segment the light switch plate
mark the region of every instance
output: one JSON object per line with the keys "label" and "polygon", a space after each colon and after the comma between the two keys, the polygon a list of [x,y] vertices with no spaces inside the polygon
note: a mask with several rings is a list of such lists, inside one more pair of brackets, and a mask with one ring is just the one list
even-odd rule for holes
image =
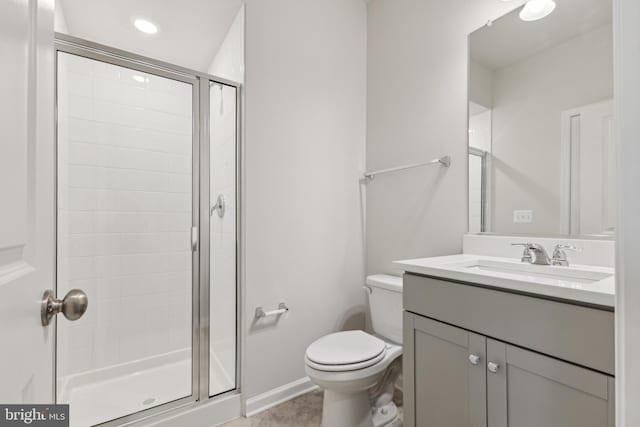
{"label": "light switch plate", "polygon": [[532,223],[533,221],[533,211],[531,210],[514,210],[513,213],[513,222],[516,223]]}

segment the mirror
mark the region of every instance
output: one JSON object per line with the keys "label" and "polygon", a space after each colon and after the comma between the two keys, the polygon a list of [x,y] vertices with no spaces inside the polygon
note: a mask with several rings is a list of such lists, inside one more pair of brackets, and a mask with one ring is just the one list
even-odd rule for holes
{"label": "mirror", "polygon": [[469,231],[537,235],[597,235],[613,237],[615,230],[615,158],[613,139],[613,57],[611,0],[557,0],[551,13],[540,19],[528,21],[531,3],[551,5],[552,0],[534,0],[472,33],[469,38],[470,55],[469,62]]}

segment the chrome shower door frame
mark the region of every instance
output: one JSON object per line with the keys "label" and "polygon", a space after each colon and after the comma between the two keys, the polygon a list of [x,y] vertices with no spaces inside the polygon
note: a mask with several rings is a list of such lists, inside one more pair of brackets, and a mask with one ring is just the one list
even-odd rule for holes
{"label": "chrome shower door frame", "polygon": [[[186,83],[192,85],[192,225],[198,233],[192,249],[192,357],[191,395],[154,407],[99,424],[106,427],[129,425],[145,420],[150,421],[169,413],[174,414],[182,409],[186,410],[240,392],[241,330],[241,291],[242,287],[241,256],[242,203],[241,192],[242,163],[241,122],[241,84],[225,79],[64,34],[56,33],[54,59],[55,103],[55,148],[58,153],[58,53],[66,53],[131,69]],[[209,115],[210,107],[209,88],[212,82],[236,88],[236,284],[236,351],[235,388],[215,396],[209,395],[210,287],[210,219],[209,215],[210,197],[210,134]],[[57,349],[54,347],[54,389],[57,382]],[[58,223],[57,212],[58,191],[56,182],[56,197],[55,222]],[[58,175],[56,154],[56,177]],[[57,389],[53,393],[57,400]],[[58,237],[56,224],[56,242]]]}

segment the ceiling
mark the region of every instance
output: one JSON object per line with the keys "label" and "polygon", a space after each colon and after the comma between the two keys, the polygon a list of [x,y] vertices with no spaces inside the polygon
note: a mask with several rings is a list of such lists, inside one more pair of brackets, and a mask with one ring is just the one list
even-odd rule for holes
{"label": "ceiling", "polygon": [[[200,71],[207,71],[225,36],[242,4],[241,0],[57,0],[61,7],[58,13],[62,12],[68,31],[71,35]],[[154,35],[147,35],[136,30],[131,23],[131,16],[147,18],[159,27],[159,32]]]}
{"label": "ceiling", "polygon": [[555,0],[557,5],[553,13],[540,20],[526,23],[518,18],[521,7],[493,22],[491,26],[486,26],[474,32],[470,37],[471,58],[491,70],[496,70],[515,63],[538,52],[566,41],[612,22],[612,7],[611,0]]}

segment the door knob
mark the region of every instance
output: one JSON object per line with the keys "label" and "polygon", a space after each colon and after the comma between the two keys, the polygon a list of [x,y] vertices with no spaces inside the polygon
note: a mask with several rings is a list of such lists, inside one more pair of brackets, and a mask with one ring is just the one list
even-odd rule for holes
{"label": "door knob", "polygon": [[499,364],[498,364],[494,362],[489,362],[487,365],[488,370],[493,373],[497,373],[499,369]]}
{"label": "door knob", "polygon": [[52,319],[56,314],[61,313],[69,320],[73,321],[81,318],[86,311],[88,306],[88,297],[84,291],[77,289],[71,289],[62,300],[56,299],[52,290],[45,290],[41,304],[41,321],[43,326],[49,325]]}

